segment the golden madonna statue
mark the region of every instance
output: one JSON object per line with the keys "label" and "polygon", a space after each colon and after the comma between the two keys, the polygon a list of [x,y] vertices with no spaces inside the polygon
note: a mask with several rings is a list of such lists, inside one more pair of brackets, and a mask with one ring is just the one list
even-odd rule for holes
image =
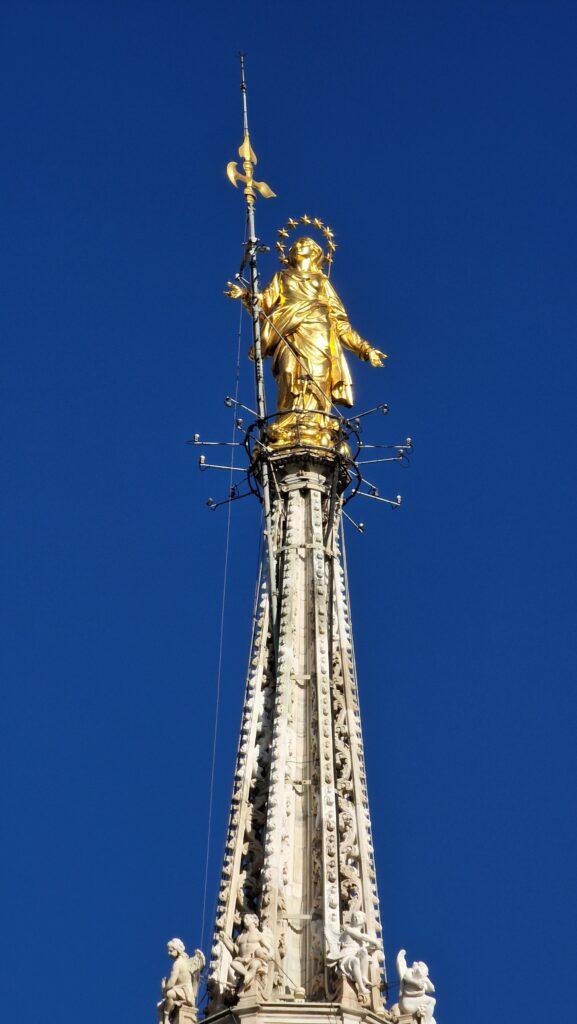
{"label": "golden madonna statue", "polygon": [[[367,342],[352,328],[343,305],[323,269],[324,253],[322,247],[308,236],[296,240],[289,251],[286,267],[277,272],[260,298],[262,356],[272,358],[272,371],[278,388],[277,417],[267,428],[268,443],[275,447],[303,444],[330,448],[334,443],[339,421],[329,416],[336,405],[351,407],[353,403],[352,382],[344,351],[348,350],[375,367],[382,366],[386,356]],[[228,293],[231,297],[248,299],[247,292],[234,285]]]}

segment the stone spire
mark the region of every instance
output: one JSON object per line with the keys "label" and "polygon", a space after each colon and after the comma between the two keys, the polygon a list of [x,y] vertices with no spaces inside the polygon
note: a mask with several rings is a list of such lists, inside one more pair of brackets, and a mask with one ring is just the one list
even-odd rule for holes
{"label": "stone spire", "polygon": [[[242,175],[233,160],[226,171],[232,184],[244,183],[248,233],[242,267],[225,294],[243,302],[251,315],[257,418],[246,430],[244,444],[249,460],[245,481],[262,502],[265,545],[258,610],[256,616],[208,975],[207,1020],[215,1021],[233,1014],[252,1024],[333,1024],[358,1020],[433,1024],[434,989],[424,962],[408,966],[402,949],[397,959],[400,986],[399,1003],[387,1010],[385,960],[375,867],[342,530],[345,502],[355,493],[397,508],[401,501],[381,498],[375,486],[363,480],[359,461],[361,420],[370,412],[387,412],[384,404],[348,419],[336,408],[353,406],[352,380],[344,350],[378,369],[388,357],[357,334],[329,277],[336,247],[332,230],[317,217],[290,218],[278,232],[280,268],[261,294],[256,256],[264,250],[255,232],[255,198],[275,198],[270,186],[253,178],[257,159],[249,136],[244,63],[241,56],[243,110]],[[194,1022],[202,952],[189,958],[180,940],[172,940],[167,949],[174,962],[170,977],[163,980],[159,1017],[166,1024]],[[270,357],[277,388],[277,412],[267,414],[263,364]],[[404,445],[368,445],[393,450],[371,463],[403,461],[412,446],[409,438]],[[285,250],[285,239],[304,226],[308,232]],[[327,251],[308,234],[319,231]],[[201,468],[225,469],[208,463],[201,455]],[[227,501],[242,496],[235,485]]]}
{"label": "stone spire", "polygon": [[[375,870],[347,585],[339,542],[340,493],[348,478],[335,454],[314,452],[303,446],[276,452],[268,461],[277,486],[273,507],[274,539],[277,556],[278,630],[276,665],[267,588],[263,586],[252,646],[209,972],[210,1014],[239,1003],[342,1003],[378,1013],[383,1012],[384,953]],[[252,914],[258,920],[258,937],[242,946]],[[247,980],[246,973],[256,958],[259,962]]]}

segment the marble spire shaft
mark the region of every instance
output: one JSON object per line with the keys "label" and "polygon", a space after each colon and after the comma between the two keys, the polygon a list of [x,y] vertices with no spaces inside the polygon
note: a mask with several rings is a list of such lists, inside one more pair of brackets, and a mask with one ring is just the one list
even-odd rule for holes
{"label": "marble spire shaft", "polygon": [[[328,1003],[343,997],[343,984],[350,998],[374,1013],[383,1011],[384,956],[368,802],[348,596],[336,529],[340,508],[338,470],[334,458],[301,451],[278,451],[269,461],[276,486],[273,513],[278,602],[278,637],[276,665],[273,654],[267,586],[260,595],[243,711],[224,862],[219,893],[209,978],[210,1014],[241,1002],[257,990],[259,997],[272,1003],[299,1000]],[[354,981],[354,968],[341,955],[343,928],[364,932],[366,952],[360,958],[367,985]]]}

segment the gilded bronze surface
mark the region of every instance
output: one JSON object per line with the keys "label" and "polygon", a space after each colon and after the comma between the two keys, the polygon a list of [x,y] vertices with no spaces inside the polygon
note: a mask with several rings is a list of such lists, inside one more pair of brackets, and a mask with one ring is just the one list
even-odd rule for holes
{"label": "gilded bronze surface", "polygon": [[[260,298],[262,355],[271,357],[273,374],[278,388],[277,417],[267,430],[268,443],[275,447],[303,444],[332,448],[338,439],[338,419],[334,417],[336,406],[352,407],[353,401],[352,380],[345,356],[346,349],[376,367],[384,366],[385,354],[373,347],[352,328],[344,307],[323,269],[327,257],[319,244],[310,237],[300,237],[290,248],[285,268],[277,272]],[[231,286],[226,294],[250,302],[247,292],[238,286]],[[300,221],[316,227],[315,221],[307,218]],[[329,255],[335,250],[331,231]]]}
{"label": "gilded bronze surface", "polygon": [[230,161],[227,166],[227,177],[236,189],[239,181],[245,183],[245,196],[250,205],[254,202],[254,189],[265,198],[274,198],[275,194],[265,182],[255,181],[252,170],[257,163],[257,158],[251,146],[248,131],[245,131],[243,142],[239,148],[238,152],[243,161],[244,174],[239,173],[236,161]]}

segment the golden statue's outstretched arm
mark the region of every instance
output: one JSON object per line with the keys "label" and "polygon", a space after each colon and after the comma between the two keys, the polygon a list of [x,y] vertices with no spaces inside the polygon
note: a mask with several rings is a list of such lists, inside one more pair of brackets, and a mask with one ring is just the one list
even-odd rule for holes
{"label": "golden statue's outstretched arm", "polygon": [[325,287],[328,306],[331,319],[335,326],[342,345],[347,349],[351,351],[364,361],[369,361],[372,366],[379,367],[384,366],[384,361],[387,357],[385,353],[373,347],[369,342],[365,340],[352,328],[343,305],[332,285],[327,281]]}

